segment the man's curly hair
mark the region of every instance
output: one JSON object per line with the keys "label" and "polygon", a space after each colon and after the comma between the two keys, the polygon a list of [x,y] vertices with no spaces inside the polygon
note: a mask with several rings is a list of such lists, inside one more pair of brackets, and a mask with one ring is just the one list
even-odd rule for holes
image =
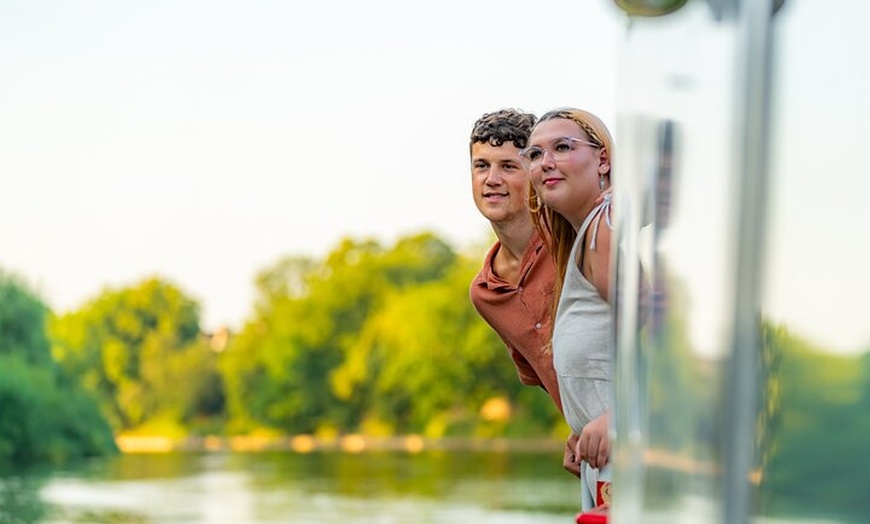
{"label": "man's curly hair", "polygon": [[527,146],[531,131],[537,119],[535,115],[514,109],[504,109],[486,114],[474,123],[470,139],[470,147],[476,143],[487,143],[498,148],[506,142],[512,142],[515,147],[521,149]]}

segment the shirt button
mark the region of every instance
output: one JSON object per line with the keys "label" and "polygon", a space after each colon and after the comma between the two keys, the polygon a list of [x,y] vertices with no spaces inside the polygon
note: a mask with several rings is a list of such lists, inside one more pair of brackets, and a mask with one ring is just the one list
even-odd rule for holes
{"label": "shirt button", "polygon": [[539,322],[535,324],[535,328],[537,329],[541,329],[542,328],[542,324]]}

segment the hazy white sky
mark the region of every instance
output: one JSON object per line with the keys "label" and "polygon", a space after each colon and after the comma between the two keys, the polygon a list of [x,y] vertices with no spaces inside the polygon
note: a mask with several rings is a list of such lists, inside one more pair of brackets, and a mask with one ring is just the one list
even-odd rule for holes
{"label": "hazy white sky", "polygon": [[[385,242],[424,229],[434,230],[459,248],[486,239],[488,228],[470,200],[467,139],[472,122],[484,112],[510,106],[540,113],[555,106],[581,105],[613,121],[616,39],[620,18],[609,2],[529,2],[496,0],[427,2],[327,0],[317,2],[269,1],[152,1],[144,2],[7,0],[0,9],[0,266],[24,275],[57,311],[78,307],[106,286],[130,285],[149,273],[168,277],[201,302],[206,328],[225,323],[236,325],[251,311],[254,273],[286,254],[324,255],[342,236],[375,237]],[[570,21],[563,30],[534,31],[547,20]]]}
{"label": "hazy white sky", "polygon": [[[186,1],[154,0],[146,2],[5,0],[0,8],[0,266],[26,277],[57,312],[78,307],[107,286],[126,286],[154,273],[170,279],[201,303],[205,328],[240,325],[252,310],[254,274],[286,254],[324,255],[342,236],[374,237],[387,244],[402,235],[433,229],[459,249],[485,241],[489,228],[474,207],[470,194],[467,142],[471,124],[482,112],[514,106],[539,113],[557,106],[576,105],[598,113],[616,132],[618,44],[626,22],[609,0],[494,0],[425,2],[329,0]],[[863,26],[870,17],[870,4],[857,0],[788,0],[778,27],[780,44],[772,164],[774,171],[765,314],[820,343],[850,352],[870,346],[870,249],[864,239],[870,220],[870,159],[861,153],[870,130],[868,35]],[[702,127],[708,118],[727,118],[727,62],[729,54],[716,52],[719,35],[686,33],[686,40],[668,51],[675,65],[713,82],[713,99],[707,85],[687,83],[678,112]],[[720,182],[694,171],[681,203],[697,228],[723,205]],[[723,282],[707,261],[711,253],[690,244],[673,256],[688,285],[703,291],[710,281]],[[700,147],[683,160],[726,164],[721,147],[712,158]],[[692,131],[691,142],[713,145],[724,137],[700,137]]]}
{"label": "hazy white sky", "polygon": [[[870,136],[870,61],[870,34],[866,29],[870,4],[859,0],[835,0],[823,3],[806,0],[787,0],[773,24],[775,66],[773,71],[768,235],[764,246],[768,258],[760,276],[763,318],[785,324],[789,330],[821,348],[850,353],[870,350],[870,244],[865,239],[870,221],[870,160],[861,144]],[[730,124],[741,114],[733,110],[739,75],[735,76],[737,24],[714,23],[707,2],[693,2],[671,17],[635,26],[620,54],[619,110],[675,119],[680,133],[672,224],[662,237],[660,254],[665,266],[679,276],[688,304],[684,319],[698,351],[727,350],[727,332],[735,268],[728,225],[737,222],[729,195],[740,168],[732,144],[736,141]],[[616,142],[623,152],[630,148],[631,134],[622,134]],[[740,138],[753,135],[742,128]]]}

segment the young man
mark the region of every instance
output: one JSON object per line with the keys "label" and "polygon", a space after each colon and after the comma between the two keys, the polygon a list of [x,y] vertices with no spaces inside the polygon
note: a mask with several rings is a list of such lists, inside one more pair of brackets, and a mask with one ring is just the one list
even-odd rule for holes
{"label": "young man", "polygon": [[[470,140],[470,148],[473,198],[478,210],[489,220],[497,239],[487,255],[482,268],[470,286],[470,298],[481,317],[495,330],[505,344],[517,368],[520,381],[524,384],[543,387],[561,412],[561,400],[551,352],[544,350],[549,345],[552,328],[550,311],[556,271],[553,260],[533,225],[528,208],[528,173],[518,151],[527,146],[529,136],[536,119],[534,115],[510,109],[484,114],[474,125]],[[571,435],[568,440],[563,461],[564,468],[579,476],[579,464],[573,453],[577,436]]]}

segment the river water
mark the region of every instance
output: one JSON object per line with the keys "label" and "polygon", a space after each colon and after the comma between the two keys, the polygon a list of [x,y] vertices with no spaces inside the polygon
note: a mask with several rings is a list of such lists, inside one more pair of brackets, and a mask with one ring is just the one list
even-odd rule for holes
{"label": "river water", "polygon": [[107,524],[208,523],[378,523],[442,523],[571,524],[580,503],[575,479],[561,469],[561,454],[552,452],[482,452],[478,451],[370,452],[355,454],[332,451],[301,454],[290,452],[254,453],[183,453],[126,455],[95,461],[62,470],[7,474],[0,481],[0,524],[71,523]]}

